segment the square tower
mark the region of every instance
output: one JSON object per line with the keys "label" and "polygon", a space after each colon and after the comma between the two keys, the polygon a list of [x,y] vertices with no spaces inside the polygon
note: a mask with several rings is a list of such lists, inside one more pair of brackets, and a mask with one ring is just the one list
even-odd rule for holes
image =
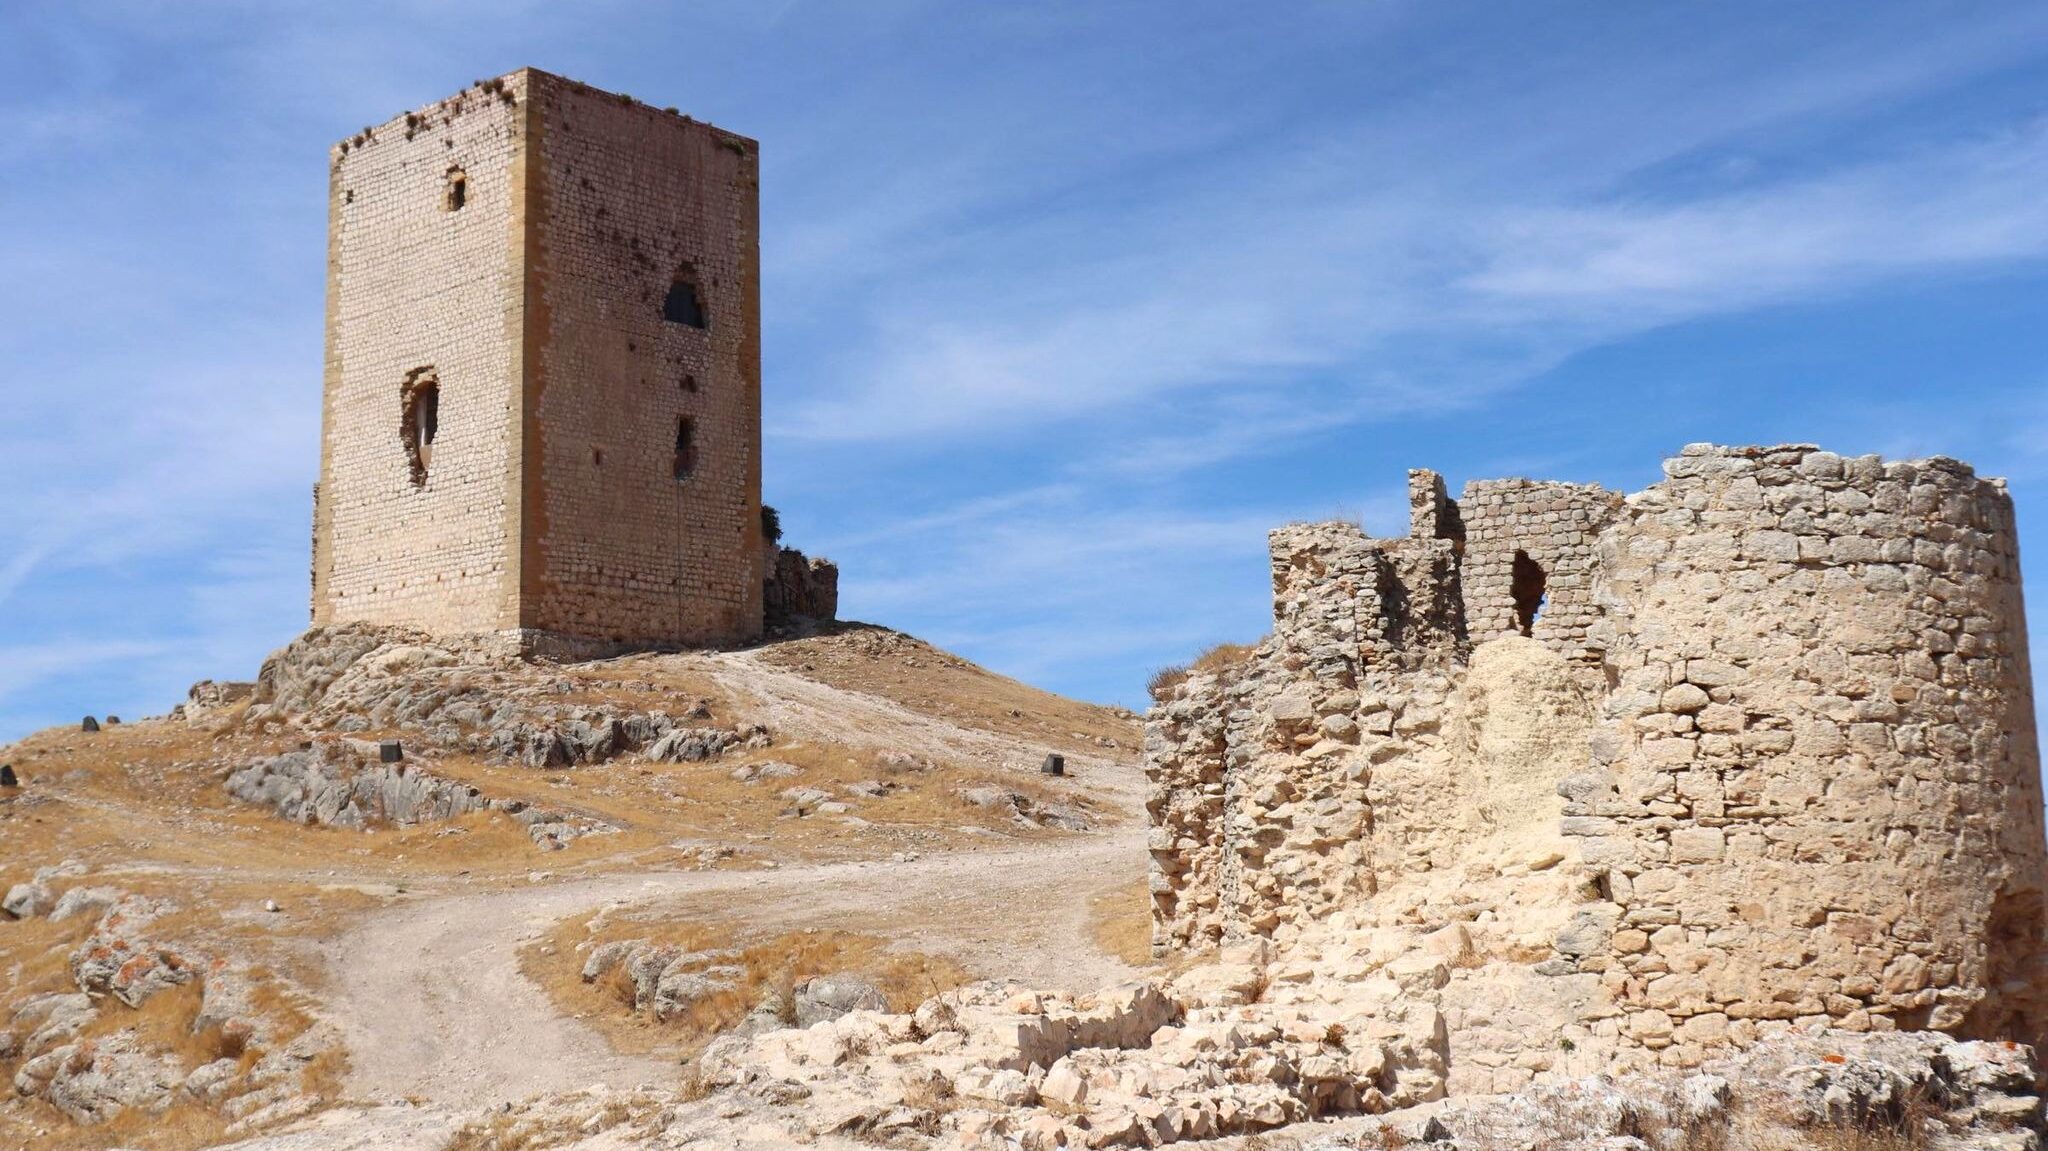
{"label": "square tower", "polygon": [[494,634],[529,652],[745,641],[762,632],[758,148],[753,140],[535,69],[521,69],[338,143],[332,151],[321,475],[315,494],[312,608],[315,625],[364,621],[452,634]]}

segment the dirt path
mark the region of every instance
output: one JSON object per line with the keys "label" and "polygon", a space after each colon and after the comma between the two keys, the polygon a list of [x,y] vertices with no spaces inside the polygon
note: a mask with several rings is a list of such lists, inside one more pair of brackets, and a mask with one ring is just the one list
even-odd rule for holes
{"label": "dirt path", "polygon": [[868,746],[887,751],[907,751],[1033,774],[1046,752],[1063,751],[1073,771],[1086,776],[1094,801],[1132,817],[1142,817],[1145,780],[1132,752],[1094,754],[1067,750],[1028,739],[970,726],[952,718],[927,714],[874,694],[836,687],[775,665],[755,650],[704,656],[699,669],[742,705],[744,713],[778,733],[778,737],[815,740],[845,746]]}
{"label": "dirt path", "polygon": [[597,1033],[559,1011],[518,969],[518,946],[562,918],[609,905],[648,905],[682,914],[711,911],[755,925],[844,927],[884,934],[916,950],[953,955],[973,968],[1051,988],[1087,989],[1129,976],[1129,968],[1097,950],[1087,930],[1089,897],[1144,871],[1143,834],[1129,829],[1002,850],[950,854],[903,863],[857,862],[753,872],[638,873],[606,876],[496,892],[439,895],[374,913],[327,948],[332,980],[324,1011],[348,1044],[353,1070],[349,1094],[370,1102],[416,1099],[468,1108],[598,1084],[621,1087],[669,1080],[674,1068],[656,1059],[615,1054]]}

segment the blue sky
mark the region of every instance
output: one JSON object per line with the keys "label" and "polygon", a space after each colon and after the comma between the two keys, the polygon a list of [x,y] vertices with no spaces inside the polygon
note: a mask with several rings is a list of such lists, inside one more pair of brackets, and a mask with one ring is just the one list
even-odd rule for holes
{"label": "blue sky", "polygon": [[1355,514],[1381,532],[1399,529],[1405,468],[1430,465],[1452,480],[1521,474],[1640,488],[1682,443],[1817,441],[1843,453],[1951,454],[2012,480],[2039,621],[2048,611],[2048,5],[1988,4],[918,3],[15,3],[0,9],[0,740],[88,713],[160,713],[198,677],[244,677],[305,623],[309,489],[316,471],[327,143],[476,80],[529,63],[691,113],[762,140],[767,494],[798,544],[842,563],[845,614],[901,627],[1034,684],[1137,706],[1147,672],[1218,640],[1256,638],[1268,624],[1264,530],[1287,519]]}

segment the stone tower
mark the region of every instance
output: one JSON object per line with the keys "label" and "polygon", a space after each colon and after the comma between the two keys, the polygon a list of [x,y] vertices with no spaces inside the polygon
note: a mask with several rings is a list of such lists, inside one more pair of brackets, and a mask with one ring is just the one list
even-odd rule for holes
{"label": "stone tower", "polygon": [[522,651],[572,654],[629,646],[743,641],[761,634],[765,548],[761,513],[758,159],[755,141],[539,70],[522,69],[339,142],[332,150],[321,475],[315,498],[312,609],[316,626],[360,621],[495,637]]}

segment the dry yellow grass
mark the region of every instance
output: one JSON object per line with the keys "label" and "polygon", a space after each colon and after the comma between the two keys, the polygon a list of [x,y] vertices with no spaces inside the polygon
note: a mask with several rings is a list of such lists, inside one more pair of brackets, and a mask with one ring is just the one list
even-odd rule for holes
{"label": "dry yellow grass", "polygon": [[1205,650],[1187,664],[1173,665],[1156,670],[1147,682],[1148,693],[1156,700],[1163,701],[1193,673],[1215,674],[1226,671],[1243,663],[1257,650],[1257,644],[1218,643]]}
{"label": "dry yellow grass", "polygon": [[872,625],[846,622],[821,635],[772,643],[758,650],[762,660],[832,686],[887,698],[921,713],[944,717],[966,726],[1016,736],[1058,748],[1099,751],[1103,739],[1122,749],[1136,749],[1142,737],[1138,721],[1125,712],[1054,695],[992,672],[910,636]]}
{"label": "dry yellow grass", "polygon": [[[683,924],[611,919],[592,931],[584,918],[565,921],[521,951],[521,968],[566,1011],[598,1029],[621,1052],[638,1053],[657,1050],[687,1055],[736,1024],[772,993],[790,1004],[792,989],[808,979],[829,974],[855,974],[870,980],[888,999],[891,1010],[908,1011],[929,997],[967,982],[968,972],[950,959],[890,949],[886,939],[839,930],[809,930],[755,936],[742,927],[712,922]],[[687,1010],[661,1021],[635,1009],[631,980],[619,969],[590,984],[580,977],[588,949],[582,946],[634,938],[689,951],[738,951],[737,955],[717,962],[742,969],[733,986],[700,999]]]}
{"label": "dry yellow grass", "polygon": [[1151,962],[1151,900],[1147,880],[1141,879],[1101,891],[1090,899],[1090,929],[1097,946],[1104,952],[1134,966],[1148,966]]}

